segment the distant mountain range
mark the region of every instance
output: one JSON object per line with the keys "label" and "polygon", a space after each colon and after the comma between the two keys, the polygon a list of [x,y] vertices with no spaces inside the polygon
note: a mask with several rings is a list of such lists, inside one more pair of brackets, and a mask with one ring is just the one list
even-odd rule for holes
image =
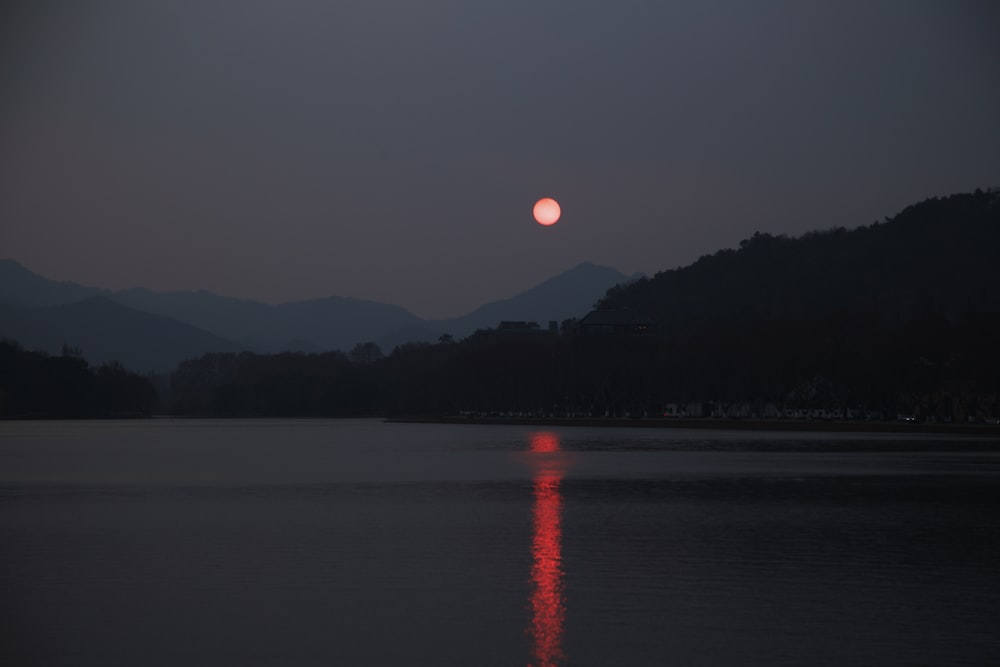
{"label": "distant mountain range", "polygon": [[359,342],[376,341],[387,353],[395,345],[412,341],[432,341],[446,333],[459,339],[480,328],[494,327],[502,320],[550,321],[583,316],[609,288],[632,279],[608,267],[584,263],[511,298],[485,305],[462,317],[443,320],[425,320],[398,306],[338,296],[273,305],[217,295],[207,291],[157,292],[141,288],[114,291],[45,279],[12,260],[0,260],[0,336],[16,340],[25,347],[58,353],[64,344],[82,349],[84,356],[94,364],[114,359],[137,371],[164,371],[172,369],[179,361],[209,352],[251,350],[259,352],[349,350]]}
{"label": "distant mountain range", "polygon": [[86,359],[94,365],[117,360],[128,368],[143,372],[168,370],[184,359],[199,356],[209,351],[234,352],[242,348],[236,343],[180,321],[126,307],[105,296],[92,296],[72,303],[34,308],[0,305],[0,337],[15,340],[24,347],[58,354],[65,345],[81,350]]}

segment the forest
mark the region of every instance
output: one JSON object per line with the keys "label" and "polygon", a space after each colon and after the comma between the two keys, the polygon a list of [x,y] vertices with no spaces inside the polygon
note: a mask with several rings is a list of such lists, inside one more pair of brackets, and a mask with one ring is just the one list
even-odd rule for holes
{"label": "forest", "polygon": [[115,362],[92,367],[82,357],[79,350],[66,346],[60,356],[51,356],[43,352],[25,350],[14,341],[0,340],[0,418],[112,418],[149,416],[159,407],[161,398],[150,379],[132,372]]}

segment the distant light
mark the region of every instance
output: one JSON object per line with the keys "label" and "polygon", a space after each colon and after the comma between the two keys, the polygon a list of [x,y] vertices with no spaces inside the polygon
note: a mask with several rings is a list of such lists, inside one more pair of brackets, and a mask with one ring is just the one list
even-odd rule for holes
{"label": "distant light", "polygon": [[542,198],[535,203],[533,210],[533,214],[536,221],[540,224],[546,226],[550,226],[556,223],[559,219],[561,215],[561,208],[558,202],[551,198]]}

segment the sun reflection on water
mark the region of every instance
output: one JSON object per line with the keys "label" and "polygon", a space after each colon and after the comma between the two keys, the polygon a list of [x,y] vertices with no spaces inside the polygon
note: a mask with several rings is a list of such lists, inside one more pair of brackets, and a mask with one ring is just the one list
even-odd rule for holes
{"label": "sun reflection on water", "polygon": [[534,488],[532,553],[533,561],[531,576],[533,587],[531,598],[532,620],[530,629],[534,662],[528,664],[533,667],[551,667],[563,662],[562,639],[566,611],[564,598],[561,547],[561,526],[562,500],[560,490],[564,461],[551,455],[561,451],[558,435],[548,432],[532,433],[530,440],[530,452],[541,456],[536,462],[533,482]]}

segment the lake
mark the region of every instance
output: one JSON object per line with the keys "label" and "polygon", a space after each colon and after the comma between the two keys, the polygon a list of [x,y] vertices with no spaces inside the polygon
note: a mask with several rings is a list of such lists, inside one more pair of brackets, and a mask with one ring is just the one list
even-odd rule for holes
{"label": "lake", "polygon": [[0,432],[0,665],[658,665],[999,665],[1000,650],[1000,442],[994,439],[929,436],[381,423],[375,420],[152,420],[109,422],[4,422]]}

